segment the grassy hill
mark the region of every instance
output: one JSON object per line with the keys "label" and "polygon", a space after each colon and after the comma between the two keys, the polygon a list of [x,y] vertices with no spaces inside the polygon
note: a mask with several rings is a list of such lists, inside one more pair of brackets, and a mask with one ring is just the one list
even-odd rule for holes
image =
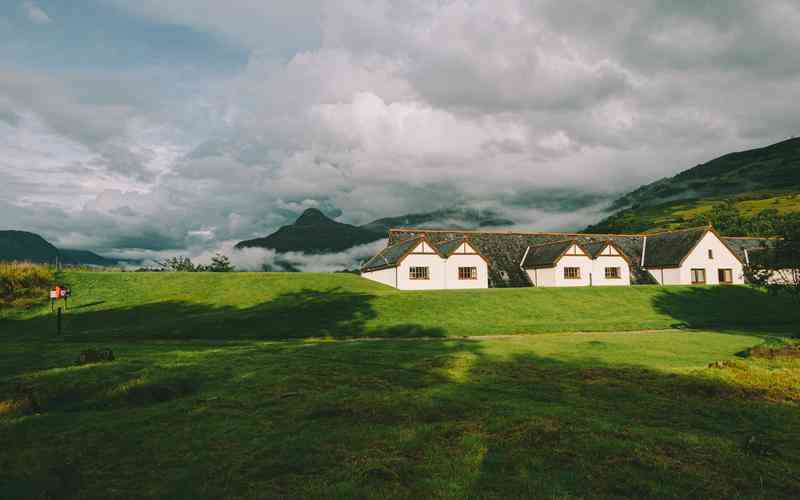
{"label": "grassy hill", "polygon": [[[641,187],[618,199],[613,206],[617,211],[602,221],[587,228],[586,232],[612,232],[621,233],[676,229],[713,221],[704,220],[716,207],[727,204],[729,210],[736,210],[744,224],[761,216],[765,219],[800,213],[800,137],[762,148],[729,154],[672,176]],[[757,219],[753,224],[758,231],[760,225]]]}
{"label": "grassy hill", "polygon": [[[635,286],[585,289],[519,289],[455,290],[424,292],[402,292],[350,274],[280,273],[146,273],[66,272],[62,281],[71,286],[74,297],[64,323],[68,338],[117,339],[215,339],[219,338],[274,339],[320,337],[402,337],[415,336],[450,337],[572,331],[611,331],[668,328],[678,325],[783,326],[800,324],[800,310],[783,298],[774,298],[745,287],[712,288]],[[43,306],[0,318],[0,336],[48,338],[52,330],[48,307]]]}
{"label": "grassy hill", "polygon": [[[538,498],[687,497],[794,498],[800,490],[800,435],[788,430],[800,427],[800,350],[793,348],[800,307],[745,287],[657,287],[401,292],[349,275],[254,273],[67,273],[62,278],[74,288],[62,338],[54,336],[55,318],[45,306],[0,313],[0,498]],[[77,367],[77,354],[89,348],[111,348],[117,360]],[[727,328],[619,333],[615,329],[662,328],[686,323]],[[608,333],[543,333],[608,329]],[[463,335],[514,334],[507,337],[463,337]]]}

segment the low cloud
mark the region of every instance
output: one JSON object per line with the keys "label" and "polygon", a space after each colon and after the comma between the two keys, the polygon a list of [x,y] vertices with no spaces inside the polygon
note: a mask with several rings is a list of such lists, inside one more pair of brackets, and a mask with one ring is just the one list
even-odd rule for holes
{"label": "low cloud", "polygon": [[35,3],[35,2],[27,0],[21,4],[29,20],[34,23],[39,24],[48,24],[52,22],[52,20],[48,14],[40,7]]}

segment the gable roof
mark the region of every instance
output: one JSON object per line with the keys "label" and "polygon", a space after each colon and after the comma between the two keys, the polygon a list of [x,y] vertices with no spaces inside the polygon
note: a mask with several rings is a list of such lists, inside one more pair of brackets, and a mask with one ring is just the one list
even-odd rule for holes
{"label": "gable roof", "polygon": [[362,271],[373,271],[388,268],[395,267],[425,239],[421,236],[414,238],[401,241],[390,245],[366,262],[362,267]]}
{"label": "gable roof", "polygon": [[694,249],[710,228],[706,227],[696,228],[659,233],[647,236],[647,242],[645,251],[644,268],[670,268],[679,267],[686,256]]}
{"label": "gable roof", "polygon": [[[551,242],[528,247],[522,267],[526,269],[549,267],[553,267],[564,254],[574,245],[580,246],[575,240],[571,239]],[[584,252],[589,253],[584,248]]]}
{"label": "gable roof", "polygon": [[574,240],[585,248],[587,244],[600,241],[614,243],[620,253],[628,257],[631,268],[631,275],[634,283],[654,285],[655,281],[649,273],[640,267],[643,235],[593,234],[541,232],[492,231],[404,228],[389,230],[389,243],[391,244],[425,235],[428,240],[436,244],[452,240],[467,239],[470,245],[488,260],[490,286],[498,287],[532,286],[526,272],[521,269],[520,264],[528,247],[567,239]]}

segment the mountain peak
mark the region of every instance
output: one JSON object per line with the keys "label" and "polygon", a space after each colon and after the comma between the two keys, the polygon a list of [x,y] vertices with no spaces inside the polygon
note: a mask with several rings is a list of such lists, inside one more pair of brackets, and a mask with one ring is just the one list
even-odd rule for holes
{"label": "mountain peak", "polygon": [[335,221],[326,216],[323,212],[315,208],[307,208],[294,223],[295,226],[303,226],[330,223],[335,223]]}

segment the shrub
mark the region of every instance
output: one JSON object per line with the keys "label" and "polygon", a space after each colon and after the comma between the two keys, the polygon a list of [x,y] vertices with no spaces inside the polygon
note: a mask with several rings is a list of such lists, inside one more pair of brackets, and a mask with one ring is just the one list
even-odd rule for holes
{"label": "shrub", "polygon": [[21,262],[0,262],[0,301],[13,302],[20,299],[41,298],[46,298],[49,289],[55,281],[54,271],[48,266]]}

